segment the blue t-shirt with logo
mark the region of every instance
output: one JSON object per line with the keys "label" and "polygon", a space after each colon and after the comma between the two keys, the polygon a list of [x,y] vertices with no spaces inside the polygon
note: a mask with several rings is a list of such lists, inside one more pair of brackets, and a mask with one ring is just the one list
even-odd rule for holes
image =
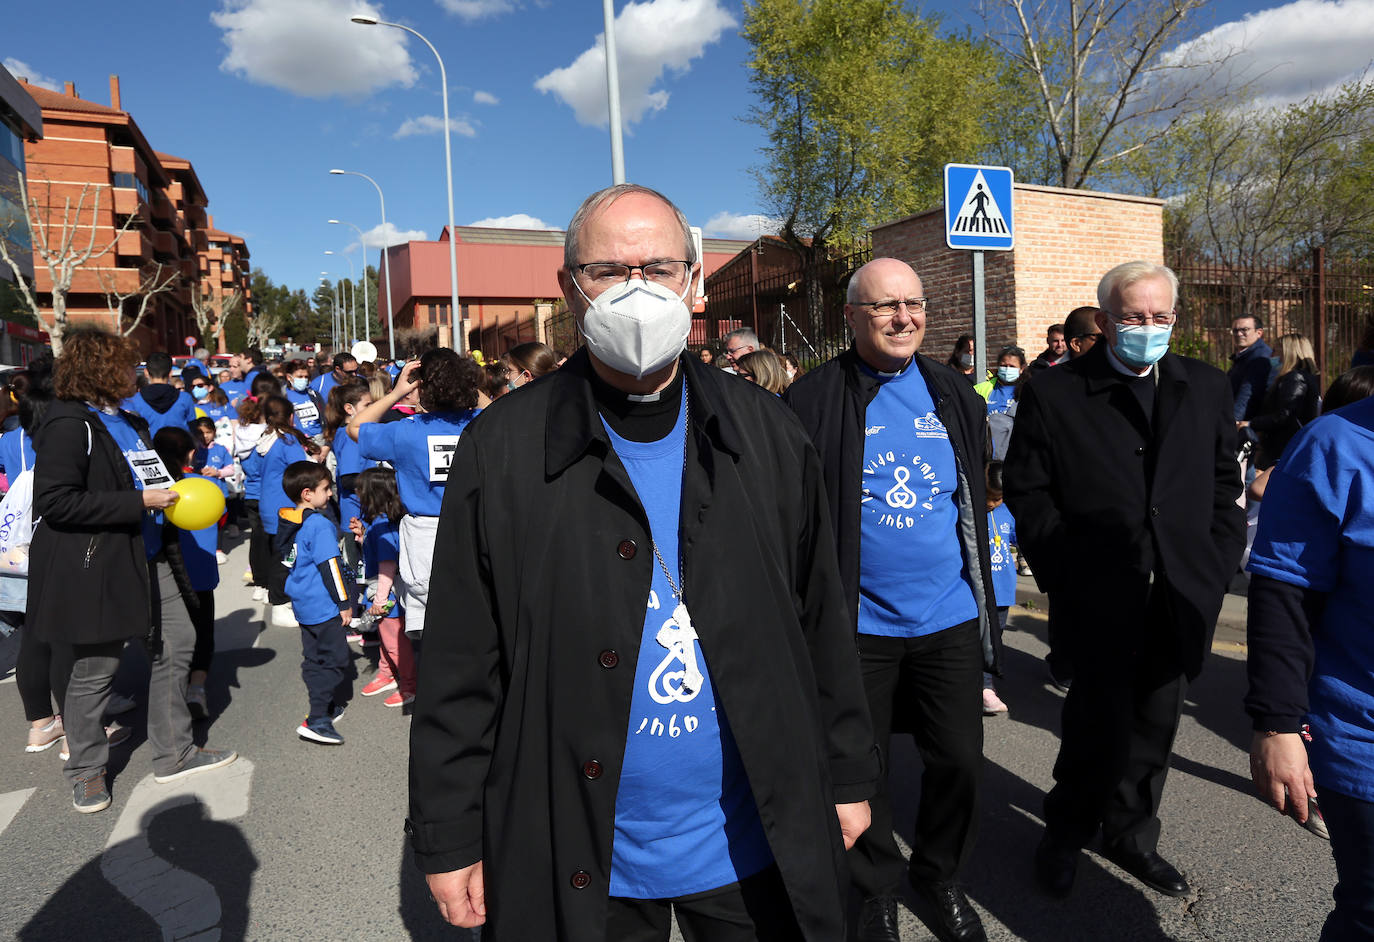
{"label": "blue t-shirt with logo", "polygon": [[[193,461],[193,466],[199,468],[210,467],[219,470],[233,466],[233,459],[227,448],[216,442],[198,450]],[[215,483],[227,498],[229,492],[228,483],[223,477],[207,478]]]}
{"label": "blue t-shirt with logo", "polygon": [[1307,756],[1319,791],[1324,788],[1365,801],[1374,801],[1374,613],[1374,429],[1374,398],[1366,398],[1316,420],[1297,433],[1272,471],[1265,490],[1255,541],[1247,568],[1251,573],[1326,594],[1326,604],[1318,624],[1311,626],[1316,659],[1309,684],[1309,721],[1312,733]]}
{"label": "blue t-shirt with logo", "polygon": [[[93,409],[112,437],[128,463],[136,489],[141,491],[147,486],[169,488],[173,482],[165,466],[135,428],[120,413],[113,414],[97,409]],[[145,510],[142,520],[142,530],[146,557],[150,560],[162,550],[161,534],[164,517],[161,511]]]}
{"label": "blue t-shirt with logo", "polygon": [[[677,604],[668,581],[655,561],[635,675],[625,750],[616,801],[610,887],[612,896],[639,899],[660,899],[701,892],[730,884],[767,868],[773,859],[729,725],[713,688],[705,654],[692,633],[682,631],[673,617]],[[658,443],[629,442],[607,429],[614,448],[639,495],[660,553],[672,572],[678,573],[678,536],[686,410],[682,408],[675,430]],[[688,587],[686,596],[713,591],[710,586]]]}
{"label": "blue t-shirt with logo", "polygon": [[1005,413],[1015,398],[1017,387],[1013,384],[1000,385],[995,383],[993,387],[988,393],[986,404],[988,414]]}
{"label": "blue t-shirt with logo", "polygon": [[399,495],[408,513],[419,516],[438,516],[451,463],[461,433],[476,415],[478,410],[467,410],[457,413],[419,413],[394,422],[367,423],[360,426],[358,444],[361,456],[366,459],[389,462],[395,470]]}
{"label": "blue t-shirt with logo", "polygon": [[230,380],[219,384],[220,388],[225,394],[228,399],[231,406],[236,407],[240,399],[248,394],[249,384],[245,378],[244,380]]}
{"label": "blue t-shirt with logo", "polygon": [[335,377],[333,368],[319,375],[310,382],[309,388],[313,390],[318,394],[322,401],[327,401],[329,393],[339,382]]}
{"label": "blue t-shirt with logo", "polygon": [[988,514],[989,544],[992,578],[996,603],[999,608],[1013,606],[1016,601],[1017,580],[1015,562],[1010,548],[1016,543],[1015,523],[1007,506],[1002,502]]}
{"label": "blue t-shirt with logo", "polygon": [[860,511],[860,595],[858,629],[861,634],[895,637],[921,637],[958,625],[979,615],[959,541],[957,458],[923,376],[914,362],[897,376],[869,373],[882,383],[866,411]]}
{"label": "blue t-shirt with logo", "polygon": [[285,591],[290,599],[294,616],[301,625],[316,625],[333,622],[340,623],[340,612],[348,608],[348,603],[340,604],[324,580],[335,582],[342,593],[346,592],[340,560],[337,529],[329,518],[317,511],[307,511],[284,561],[288,569]]}
{"label": "blue t-shirt with logo", "polygon": [[305,435],[313,437],[322,433],[324,417],[318,399],[309,392],[299,392],[292,388],[287,388],[284,392],[284,397],[291,403],[294,413],[293,422]]}

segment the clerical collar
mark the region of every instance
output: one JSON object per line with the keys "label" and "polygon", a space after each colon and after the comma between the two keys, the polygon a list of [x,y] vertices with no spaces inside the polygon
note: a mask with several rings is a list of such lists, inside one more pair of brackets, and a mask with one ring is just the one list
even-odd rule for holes
{"label": "clerical collar", "polygon": [[1151,376],[1154,370],[1154,364],[1151,364],[1149,368],[1143,373],[1139,373],[1132,369],[1121,361],[1114,352],[1110,345],[1106,345],[1106,351],[1109,362],[1117,372],[1130,379],[1142,379]]}
{"label": "clerical collar", "polygon": [[884,380],[890,380],[901,376],[911,367],[914,362],[914,357],[906,362],[901,369],[893,372],[886,372],[873,367],[860,356],[859,360],[862,369],[871,375]]}
{"label": "clerical collar", "polygon": [[598,410],[615,433],[626,440],[640,442],[657,441],[671,432],[677,421],[681,403],[685,370],[680,365],[676,374],[667,387],[655,394],[645,395],[628,394],[608,384],[593,371],[591,378],[593,396]]}

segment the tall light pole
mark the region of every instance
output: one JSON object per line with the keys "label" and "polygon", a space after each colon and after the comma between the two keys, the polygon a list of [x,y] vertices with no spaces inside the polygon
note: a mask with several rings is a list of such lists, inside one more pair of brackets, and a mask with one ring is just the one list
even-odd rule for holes
{"label": "tall light pole", "polygon": [[321,283],[329,285],[331,296],[331,350],[337,352],[339,347],[338,338],[338,306],[337,287],[332,280],[329,272],[321,271]]}
{"label": "tall light pole", "polygon": [[389,270],[389,256],[386,243],[386,220],[384,196],[380,187],[371,177],[360,172],[337,169],[330,169],[329,173],[335,175],[356,175],[369,181],[378,192],[381,207],[383,242],[381,249],[383,271],[387,286],[386,294],[388,322],[388,337],[391,359],[396,359],[396,350],[394,336],[394,315],[392,297],[393,288]]}
{"label": "tall light pole", "polygon": [[603,7],[608,103],[608,118],[610,126],[613,184],[617,185],[625,182],[625,176],[622,137],[618,64],[616,49],[614,27],[614,0],[603,0]]}
{"label": "tall light pole", "polygon": [[461,354],[466,352],[466,336],[461,326],[462,320],[460,312],[456,257],[456,231],[454,215],[450,124],[446,72],[443,60],[434,46],[424,35],[409,27],[401,24],[379,20],[375,17],[366,15],[353,15],[350,21],[362,25],[380,25],[400,29],[414,35],[424,43],[435,56],[440,68],[443,111],[443,132],[445,152],[448,210],[451,301],[451,319],[455,329],[456,350]]}
{"label": "tall light pole", "polygon": [[342,224],[351,227],[358,234],[360,250],[362,257],[363,276],[362,281],[364,300],[363,326],[367,335],[364,339],[370,339],[371,333],[369,321],[370,315],[370,309],[367,278],[366,251],[362,230],[357,226],[349,222],[342,222],[336,219],[329,219],[328,224]]}
{"label": "tall light pole", "polygon": [[357,322],[356,299],[357,288],[356,283],[356,271],[353,266],[351,260],[346,253],[336,253],[331,250],[325,250],[325,255],[333,255],[340,254],[349,265],[350,275],[349,291],[350,297],[350,308],[351,312],[348,332],[349,336],[346,340],[346,345],[351,349],[352,344],[357,338]]}

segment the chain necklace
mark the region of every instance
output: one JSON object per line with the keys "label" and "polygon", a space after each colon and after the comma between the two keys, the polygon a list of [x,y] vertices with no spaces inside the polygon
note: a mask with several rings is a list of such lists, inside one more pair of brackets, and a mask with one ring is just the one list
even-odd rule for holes
{"label": "chain necklace", "polygon": [[[682,602],[685,589],[685,578],[682,574],[682,549],[679,541],[678,565],[679,577],[682,581],[681,586],[673,579],[650,529],[650,538],[655,557],[669,585],[672,595],[678,602]],[[683,379],[683,399],[682,406],[684,414],[683,475],[684,483],[687,469],[687,444],[690,434],[690,397],[685,375]]]}

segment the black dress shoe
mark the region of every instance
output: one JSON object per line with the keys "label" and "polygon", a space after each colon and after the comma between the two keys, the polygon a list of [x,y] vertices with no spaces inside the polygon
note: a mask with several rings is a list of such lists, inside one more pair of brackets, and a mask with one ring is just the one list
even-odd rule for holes
{"label": "black dress shoe", "polygon": [[1177,869],[1154,851],[1139,853],[1116,850],[1104,850],[1103,856],[1152,889],[1173,897],[1181,897],[1187,895],[1190,890],[1189,884]]}
{"label": "black dress shoe", "polygon": [[911,882],[919,900],[932,910],[935,918],[935,924],[927,923],[937,937],[945,942],[986,942],[986,936],[980,917],[960,887],[955,883],[930,883],[913,880]]}
{"label": "black dress shoe", "polygon": [[1035,851],[1035,871],[1037,882],[1045,893],[1057,898],[1065,898],[1071,893],[1081,850],[1075,846],[1057,841],[1047,832],[1042,838]]}
{"label": "black dress shoe", "polygon": [[860,911],[856,938],[858,942],[900,942],[897,917],[897,899],[893,897],[874,897],[864,901]]}

